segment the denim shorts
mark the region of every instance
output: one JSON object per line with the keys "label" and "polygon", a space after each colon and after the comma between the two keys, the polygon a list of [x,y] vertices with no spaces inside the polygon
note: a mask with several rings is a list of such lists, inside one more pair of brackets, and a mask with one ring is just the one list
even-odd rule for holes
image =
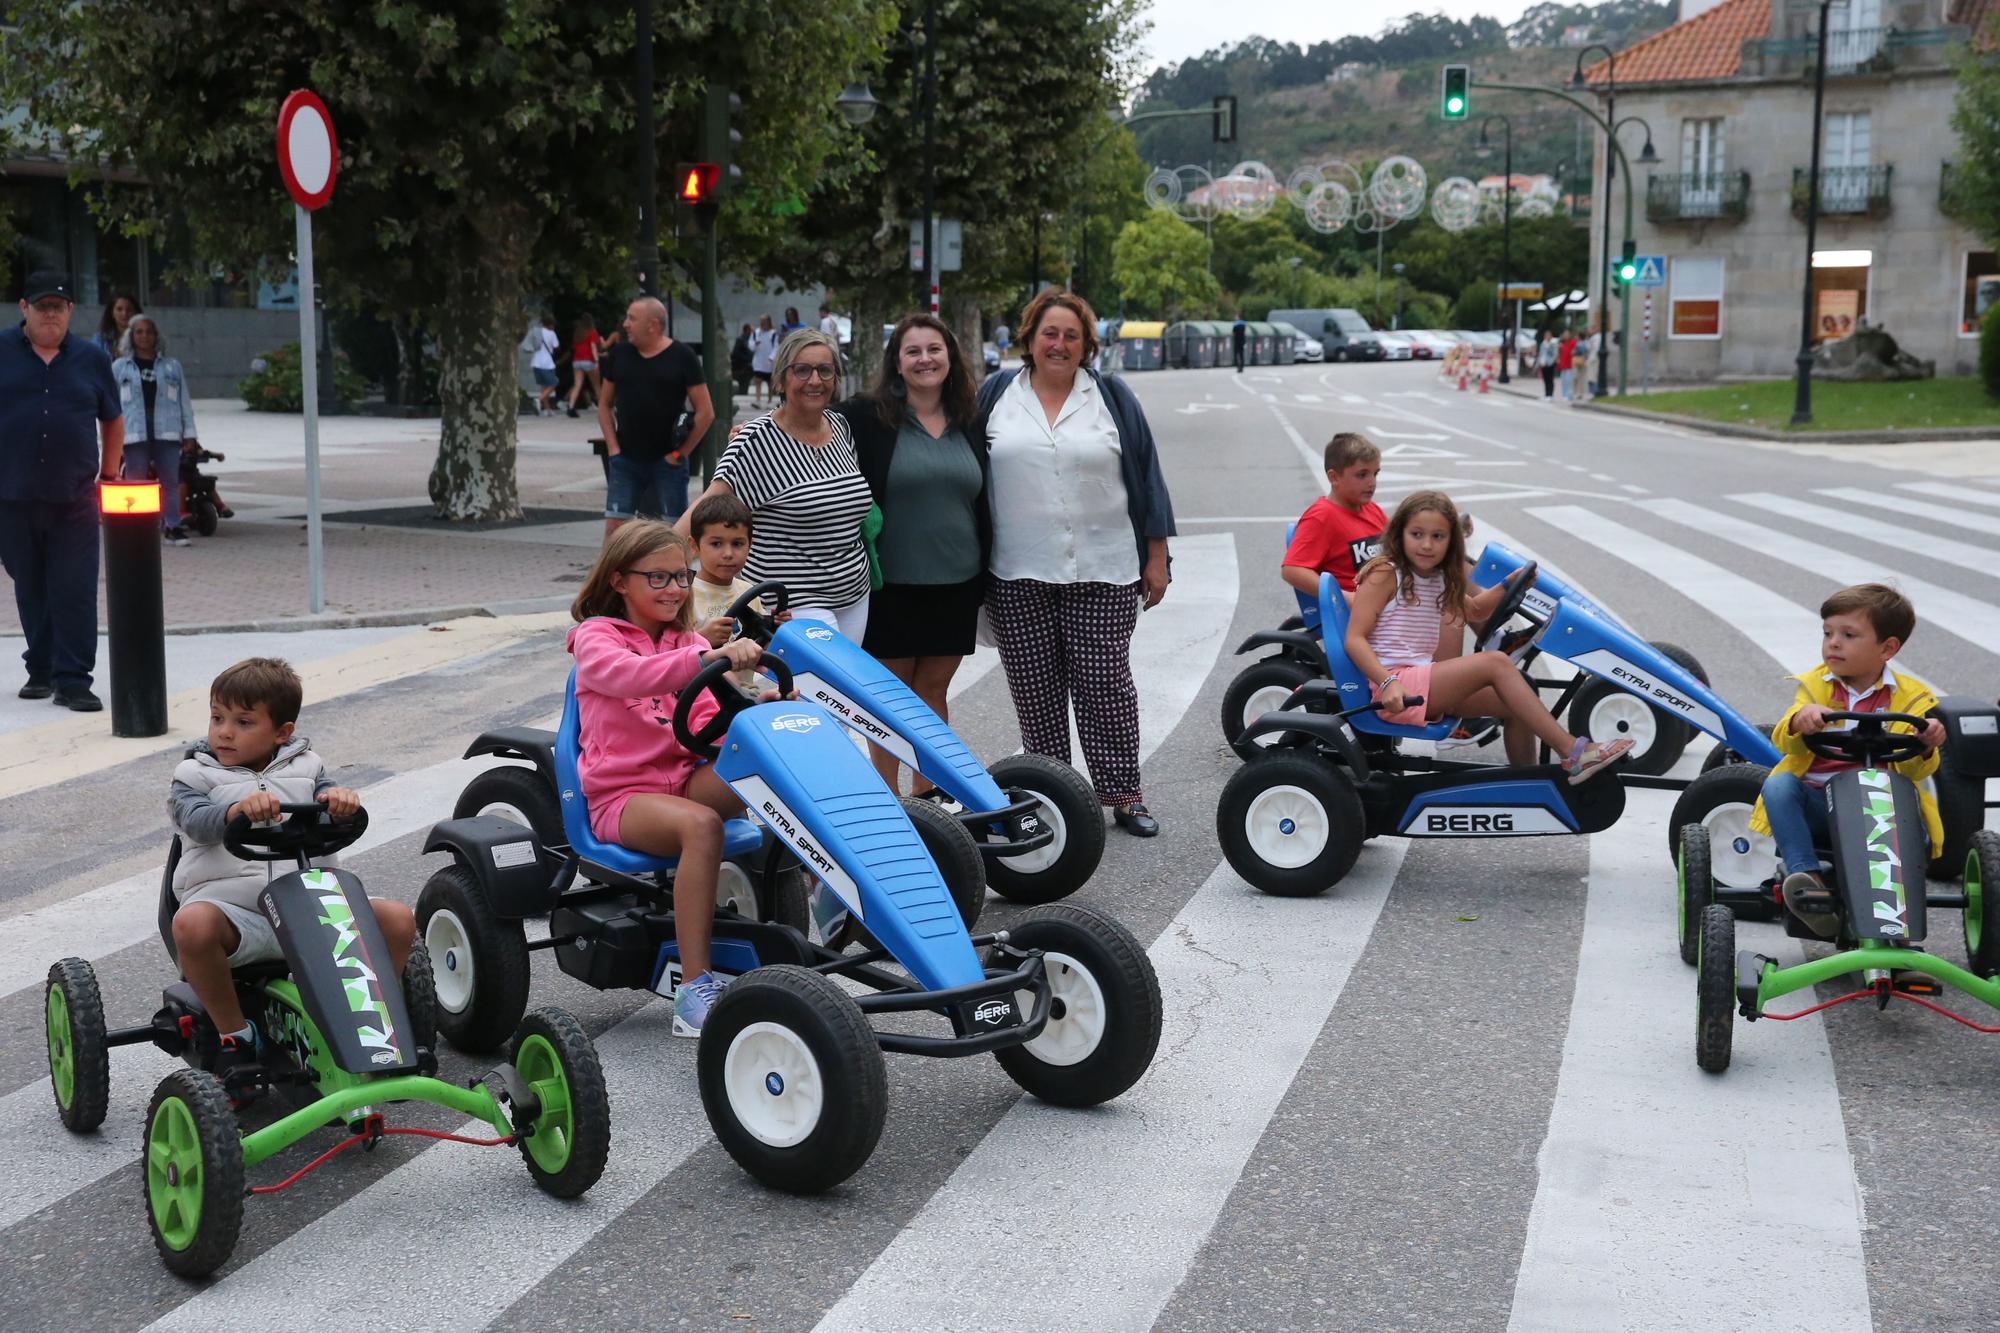
{"label": "denim shorts", "polygon": [[670,520],[678,517],[687,507],[689,471],[685,462],[671,463],[664,458],[649,461],[637,459],[625,452],[607,458],[607,494],[605,512],[607,518],[629,519],[636,515],[638,498],[648,481],[652,484],[664,517]]}
{"label": "denim shorts", "polygon": [[551,388],[556,386],[558,381],[557,372],[552,368],[534,368],[532,372],[534,381],[539,386],[545,388]]}

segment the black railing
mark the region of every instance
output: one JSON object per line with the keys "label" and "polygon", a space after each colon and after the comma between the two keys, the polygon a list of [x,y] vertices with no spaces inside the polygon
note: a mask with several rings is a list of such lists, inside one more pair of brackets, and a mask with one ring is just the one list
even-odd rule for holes
{"label": "black railing", "polygon": [[[1861,215],[1878,218],[1889,213],[1892,166],[1886,165],[1825,168],[1820,173],[1818,209],[1822,216],[1846,216]],[[1799,168],[1794,171],[1791,206],[1794,215],[1803,218],[1807,210],[1809,169]]]}
{"label": "black railing", "polygon": [[1747,213],[1749,190],[1748,171],[1654,175],[1647,182],[1646,213],[1648,221],[1658,223],[1713,221],[1741,221]]}

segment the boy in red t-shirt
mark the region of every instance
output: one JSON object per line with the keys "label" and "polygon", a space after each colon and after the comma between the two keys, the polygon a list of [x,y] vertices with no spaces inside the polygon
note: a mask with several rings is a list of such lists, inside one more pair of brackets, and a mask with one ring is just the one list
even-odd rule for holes
{"label": "boy in red t-shirt", "polygon": [[1359,433],[1339,433],[1325,447],[1324,464],[1330,487],[1330,495],[1314,501],[1299,518],[1282,562],[1282,577],[1292,588],[1316,598],[1321,573],[1332,573],[1343,592],[1352,594],[1359,567],[1378,554],[1387,516],[1372,500],[1382,459],[1378,447]]}

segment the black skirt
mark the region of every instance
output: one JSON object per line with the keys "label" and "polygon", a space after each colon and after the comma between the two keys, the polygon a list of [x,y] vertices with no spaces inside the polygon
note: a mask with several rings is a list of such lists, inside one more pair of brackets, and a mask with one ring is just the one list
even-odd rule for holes
{"label": "black skirt", "polygon": [[871,594],[862,647],[871,655],[884,660],[938,656],[965,656],[974,653],[977,613],[984,599],[987,579],[982,575],[961,584],[927,585],[888,583]]}

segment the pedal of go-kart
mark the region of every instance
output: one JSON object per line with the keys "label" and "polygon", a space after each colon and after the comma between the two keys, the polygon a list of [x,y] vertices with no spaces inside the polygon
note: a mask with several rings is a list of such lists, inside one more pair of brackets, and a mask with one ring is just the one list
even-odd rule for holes
{"label": "pedal of go-kart", "polygon": [[1736,992],[1741,1016],[1752,1022],[1760,1016],[1759,997],[1762,973],[1766,965],[1777,966],[1777,960],[1748,950],[1740,950],[1736,957]]}
{"label": "pedal of go-kart", "polygon": [[1910,969],[1898,969],[1892,975],[1891,983],[1894,990],[1910,995],[1935,996],[1943,994],[1943,985],[1927,973]]}

